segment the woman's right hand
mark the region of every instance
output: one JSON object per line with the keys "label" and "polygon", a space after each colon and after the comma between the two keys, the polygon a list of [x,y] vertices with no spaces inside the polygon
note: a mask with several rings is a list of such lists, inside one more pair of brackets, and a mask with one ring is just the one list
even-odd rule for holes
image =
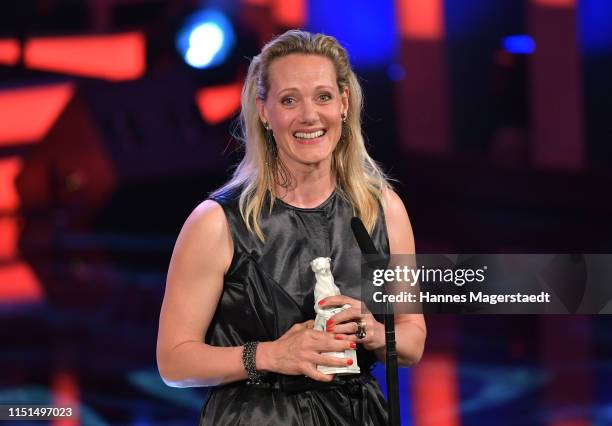
{"label": "woman's right hand", "polygon": [[347,360],[320,354],[324,352],[338,352],[355,348],[355,343],[335,339],[335,333],[313,330],[314,319],[303,323],[297,323],[278,339],[270,342],[262,342],[257,346],[256,362],[258,370],[290,375],[305,375],[317,381],[330,382],[334,376],[329,374],[325,374],[317,370],[317,365],[323,365],[333,367],[343,367],[348,366]]}

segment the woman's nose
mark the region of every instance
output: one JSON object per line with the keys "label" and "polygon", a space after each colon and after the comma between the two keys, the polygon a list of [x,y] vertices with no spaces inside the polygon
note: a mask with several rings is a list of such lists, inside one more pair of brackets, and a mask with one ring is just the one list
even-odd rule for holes
{"label": "woman's nose", "polygon": [[301,117],[303,122],[308,123],[316,122],[318,118],[318,113],[316,107],[314,103],[310,101],[304,101],[303,104]]}

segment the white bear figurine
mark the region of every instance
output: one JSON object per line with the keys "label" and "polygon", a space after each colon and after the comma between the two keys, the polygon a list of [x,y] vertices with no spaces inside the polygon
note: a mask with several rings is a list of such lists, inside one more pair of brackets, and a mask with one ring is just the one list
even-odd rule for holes
{"label": "white bear figurine", "polygon": [[[338,288],[335,284],[333,276],[331,272],[331,259],[327,257],[318,257],[310,263],[316,279],[314,293],[315,304],[314,307],[316,314],[314,330],[326,331],[326,325],[328,320],[336,314],[350,307],[350,305],[345,305],[341,307],[327,308],[319,306],[319,301],[327,297],[341,294]],[[318,370],[326,374],[356,374],[360,373],[360,369],[357,363],[356,349],[348,349],[342,352],[327,352],[322,354],[324,355],[353,360],[353,365],[342,367],[317,366]]]}

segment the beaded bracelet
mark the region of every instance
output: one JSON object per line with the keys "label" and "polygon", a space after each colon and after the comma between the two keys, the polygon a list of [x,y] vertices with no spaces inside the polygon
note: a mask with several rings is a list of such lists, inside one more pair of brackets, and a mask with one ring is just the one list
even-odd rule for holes
{"label": "beaded bracelet", "polygon": [[256,352],[257,346],[259,342],[247,342],[244,346],[242,356],[243,365],[247,373],[248,377],[247,384],[250,385],[258,385],[262,384],[261,377],[262,379],[263,374],[257,371],[256,366]]}

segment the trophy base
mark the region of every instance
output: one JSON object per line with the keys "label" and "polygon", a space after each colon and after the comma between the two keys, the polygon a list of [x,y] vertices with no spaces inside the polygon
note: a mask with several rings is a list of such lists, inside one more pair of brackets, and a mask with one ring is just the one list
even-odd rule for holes
{"label": "trophy base", "polygon": [[330,356],[338,358],[347,359],[353,359],[353,364],[349,366],[343,367],[334,367],[319,365],[317,366],[317,370],[325,374],[345,375],[354,374],[360,374],[360,369],[357,363],[356,351],[354,349],[350,349],[343,352],[330,352],[322,353],[322,355]]}
{"label": "trophy base", "polygon": [[[344,367],[334,367],[319,365],[317,366],[317,370],[325,374],[347,375],[352,374],[360,374],[360,369],[357,362],[356,349],[349,349],[342,352],[326,352],[321,354],[323,355],[345,359],[352,359],[352,365]],[[326,309],[320,314],[316,315],[314,329],[316,330],[325,331],[326,327],[326,322],[334,315],[346,309],[346,307],[336,308]]]}

